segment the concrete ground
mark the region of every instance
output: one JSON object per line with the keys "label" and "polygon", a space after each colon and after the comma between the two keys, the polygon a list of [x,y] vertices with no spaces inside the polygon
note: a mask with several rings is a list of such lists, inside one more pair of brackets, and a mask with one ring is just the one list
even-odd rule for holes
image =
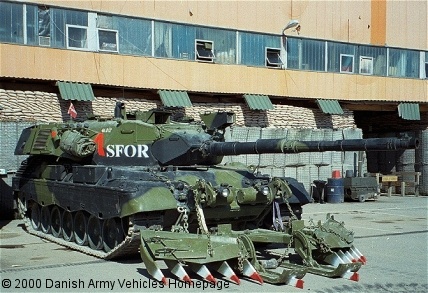
{"label": "concrete ground", "polygon": [[91,291],[106,292],[168,291],[199,292],[203,291],[292,292],[428,292],[428,214],[428,197],[404,197],[396,196],[390,197],[382,196],[377,201],[355,202],[348,202],[337,204],[307,204],[303,210],[303,218],[307,220],[312,219],[315,223],[319,220],[324,220],[327,213],[333,213],[337,220],[345,222],[345,226],[355,232],[355,246],[368,258],[368,263],[359,270],[360,278],[359,282],[342,279],[330,279],[310,274],[304,277],[304,289],[267,284],[261,285],[243,278],[240,286],[220,279],[215,288],[203,288],[208,284],[195,279],[193,288],[184,287],[183,283],[176,282],[172,274],[165,273],[170,283],[169,287],[161,288],[151,279],[139,257],[116,261],[104,261],[66,248],[31,235],[25,232],[21,221],[0,222],[0,258],[1,292],[87,292]]}

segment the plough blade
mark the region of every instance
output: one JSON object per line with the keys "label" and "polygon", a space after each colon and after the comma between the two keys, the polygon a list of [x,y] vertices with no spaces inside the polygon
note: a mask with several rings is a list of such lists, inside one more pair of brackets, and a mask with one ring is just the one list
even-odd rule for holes
{"label": "plough blade", "polygon": [[243,275],[244,275],[260,283],[261,284],[263,284],[263,280],[259,274],[256,270],[251,264],[248,260],[244,260],[243,263]]}
{"label": "plough blade", "polygon": [[168,285],[167,280],[160,269],[158,268],[154,259],[152,255],[149,250],[146,242],[142,240],[141,242],[140,253],[142,259],[145,265],[147,270],[152,277],[158,281],[163,283],[164,285]]}
{"label": "plough blade", "polygon": [[175,261],[167,260],[165,260],[165,262],[169,270],[182,281],[187,283],[192,284],[192,281],[185,270],[181,264]]}
{"label": "plough blade", "polygon": [[226,278],[234,282],[239,285],[240,285],[240,280],[232,269],[225,260],[224,262],[210,264],[214,269]]}
{"label": "plough blade", "polygon": [[196,264],[192,263],[189,263],[189,265],[194,272],[200,276],[205,280],[211,283],[215,284],[217,281],[205,265]]}
{"label": "plough blade", "polygon": [[[216,271],[222,275],[227,279],[239,285],[241,281],[237,274],[237,272],[261,284],[265,282],[277,284],[286,284],[299,288],[303,288],[304,281],[300,279],[307,273],[307,268],[301,268],[285,269],[280,273],[263,268],[258,261],[256,257],[256,252],[250,239],[244,235],[234,236],[220,235],[222,236],[212,235],[209,240],[201,235],[186,233],[177,233],[165,231],[158,231],[144,230],[140,232],[141,236],[141,244],[140,253],[148,271],[156,280],[166,283],[166,279],[156,264],[156,260],[163,260],[171,272],[179,279],[185,282],[191,283],[192,281],[186,271],[185,267],[187,266],[204,279],[212,283],[216,283],[217,281],[210,272],[211,269]],[[242,258],[241,255],[246,255],[250,258]],[[239,269],[238,263],[242,263]],[[246,245],[242,244],[245,241]]]}

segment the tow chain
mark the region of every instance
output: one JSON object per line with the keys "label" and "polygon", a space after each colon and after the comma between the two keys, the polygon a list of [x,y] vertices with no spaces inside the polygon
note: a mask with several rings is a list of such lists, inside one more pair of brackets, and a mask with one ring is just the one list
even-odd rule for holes
{"label": "tow chain", "polygon": [[178,217],[176,225],[178,226],[178,223],[182,222],[182,228],[185,233],[189,233],[188,228],[189,224],[188,223],[188,209],[187,207],[179,206],[178,205],[177,210],[180,214],[179,219]]}
{"label": "tow chain", "polygon": [[[238,254],[238,271],[242,273],[244,269],[244,261],[248,259],[249,255],[247,250],[245,246],[242,242],[242,241],[238,236],[237,240],[238,246],[241,246],[242,244],[243,249],[240,249],[240,251]],[[246,252],[243,252],[244,251]]]}
{"label": "tow chain", "polygon": [[203,212],[203,210],[200,203],[200,199],[197,195],[197,193],[195,193],[195,206],[197,217],[199,227],[203,234],[205,234],[207,237],[208,242],[207,246],[207,250],[208,254],[212,257],[214,253],[214,251],[212,247],[211,238],[210,239],[211,234],[208,229],[206,224],[205,219]]}
{"label": "tow chain", "polygon": [[[278,261],[278,266],[281,264],[288,255],[290,250],[291,250],[292,242],[293,244],[294,238],[290,236],[290,240],[283,254],[278,258],[277,263]],[[283,199],[291,215],[290,221],[290,225],[292,220],[298,220],[297,216],[294,213],[286,197],[284,196],[283,195]]]}

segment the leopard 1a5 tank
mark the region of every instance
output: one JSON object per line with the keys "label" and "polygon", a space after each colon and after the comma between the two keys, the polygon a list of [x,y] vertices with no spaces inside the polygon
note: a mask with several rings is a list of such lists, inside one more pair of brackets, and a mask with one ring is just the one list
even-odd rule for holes
{"label": "leopard 1a5 tank", "polygon": [[[108,259],[139,251],[148,271],[156,280],[167,282],[157,263],[161,259],[180,280],[191,282],[185,269],[191,269],[207,281],[216,282],[209,269],[215,270],[239,284],[237,273],[261,282],[282,283],[303,288],[302,277],[308,272],[330,277],[339,277],[358,280],[358,271],[365,258],[353,244],[353,233],[329,215],[324,223],[306,225],[301,218],[302,206],[311,200],[301,183],[292,178],[273,177],[261,174],[242,164],[221,164],[222,157],[244,154],[403,149],[417,147],[417,140],[392,138],[331,141],[287,141],[283,139],[261,139],[254,142],[225,142],[224,129],[234,123],[234,114],[229,112],[207,113],[201,115],[202,123],[183,119],[179,122],[171,120],[171,112],[157,109],[146,112],[126,113],[123,103],[117,103],[114,120],[93,119],[80,123],[73,122],[41,124],[25,129],[18,142],[15,155],[29,155],[13,179],[13,188],[20,212],[30,233],[97,257]],[[285,251],[279,256],[271,255],[263,244],[283,245]],[[289,256],[292,251],[299,256],[300,262],[291,262]],[[263,258],[254,247],[262,247]]]}

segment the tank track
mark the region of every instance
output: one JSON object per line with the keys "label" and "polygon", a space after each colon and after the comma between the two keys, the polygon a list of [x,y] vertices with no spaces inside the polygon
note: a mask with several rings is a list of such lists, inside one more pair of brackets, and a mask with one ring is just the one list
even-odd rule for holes
{"label": "tank track", "polygon": [[36,236],[69,248],[86,254],[92,256],[102,259],[110,260],[116,258],[132,255],[139,251],[139,247],[141,242],[140,237],[140,233],[135,231],[134,227],[130,223],[128,231],[124,240],[120,244],[110,251],[108,253],[101,250],[96,250],[92,249],[88,246],[82,246],[77,244],[73,242],[69,242],[61,238],[58,238],[50,234],[46,234],[41,231],[37,231],[33,229],[30,218],[24,216],[23,220],[27,231],[29,233]]}

